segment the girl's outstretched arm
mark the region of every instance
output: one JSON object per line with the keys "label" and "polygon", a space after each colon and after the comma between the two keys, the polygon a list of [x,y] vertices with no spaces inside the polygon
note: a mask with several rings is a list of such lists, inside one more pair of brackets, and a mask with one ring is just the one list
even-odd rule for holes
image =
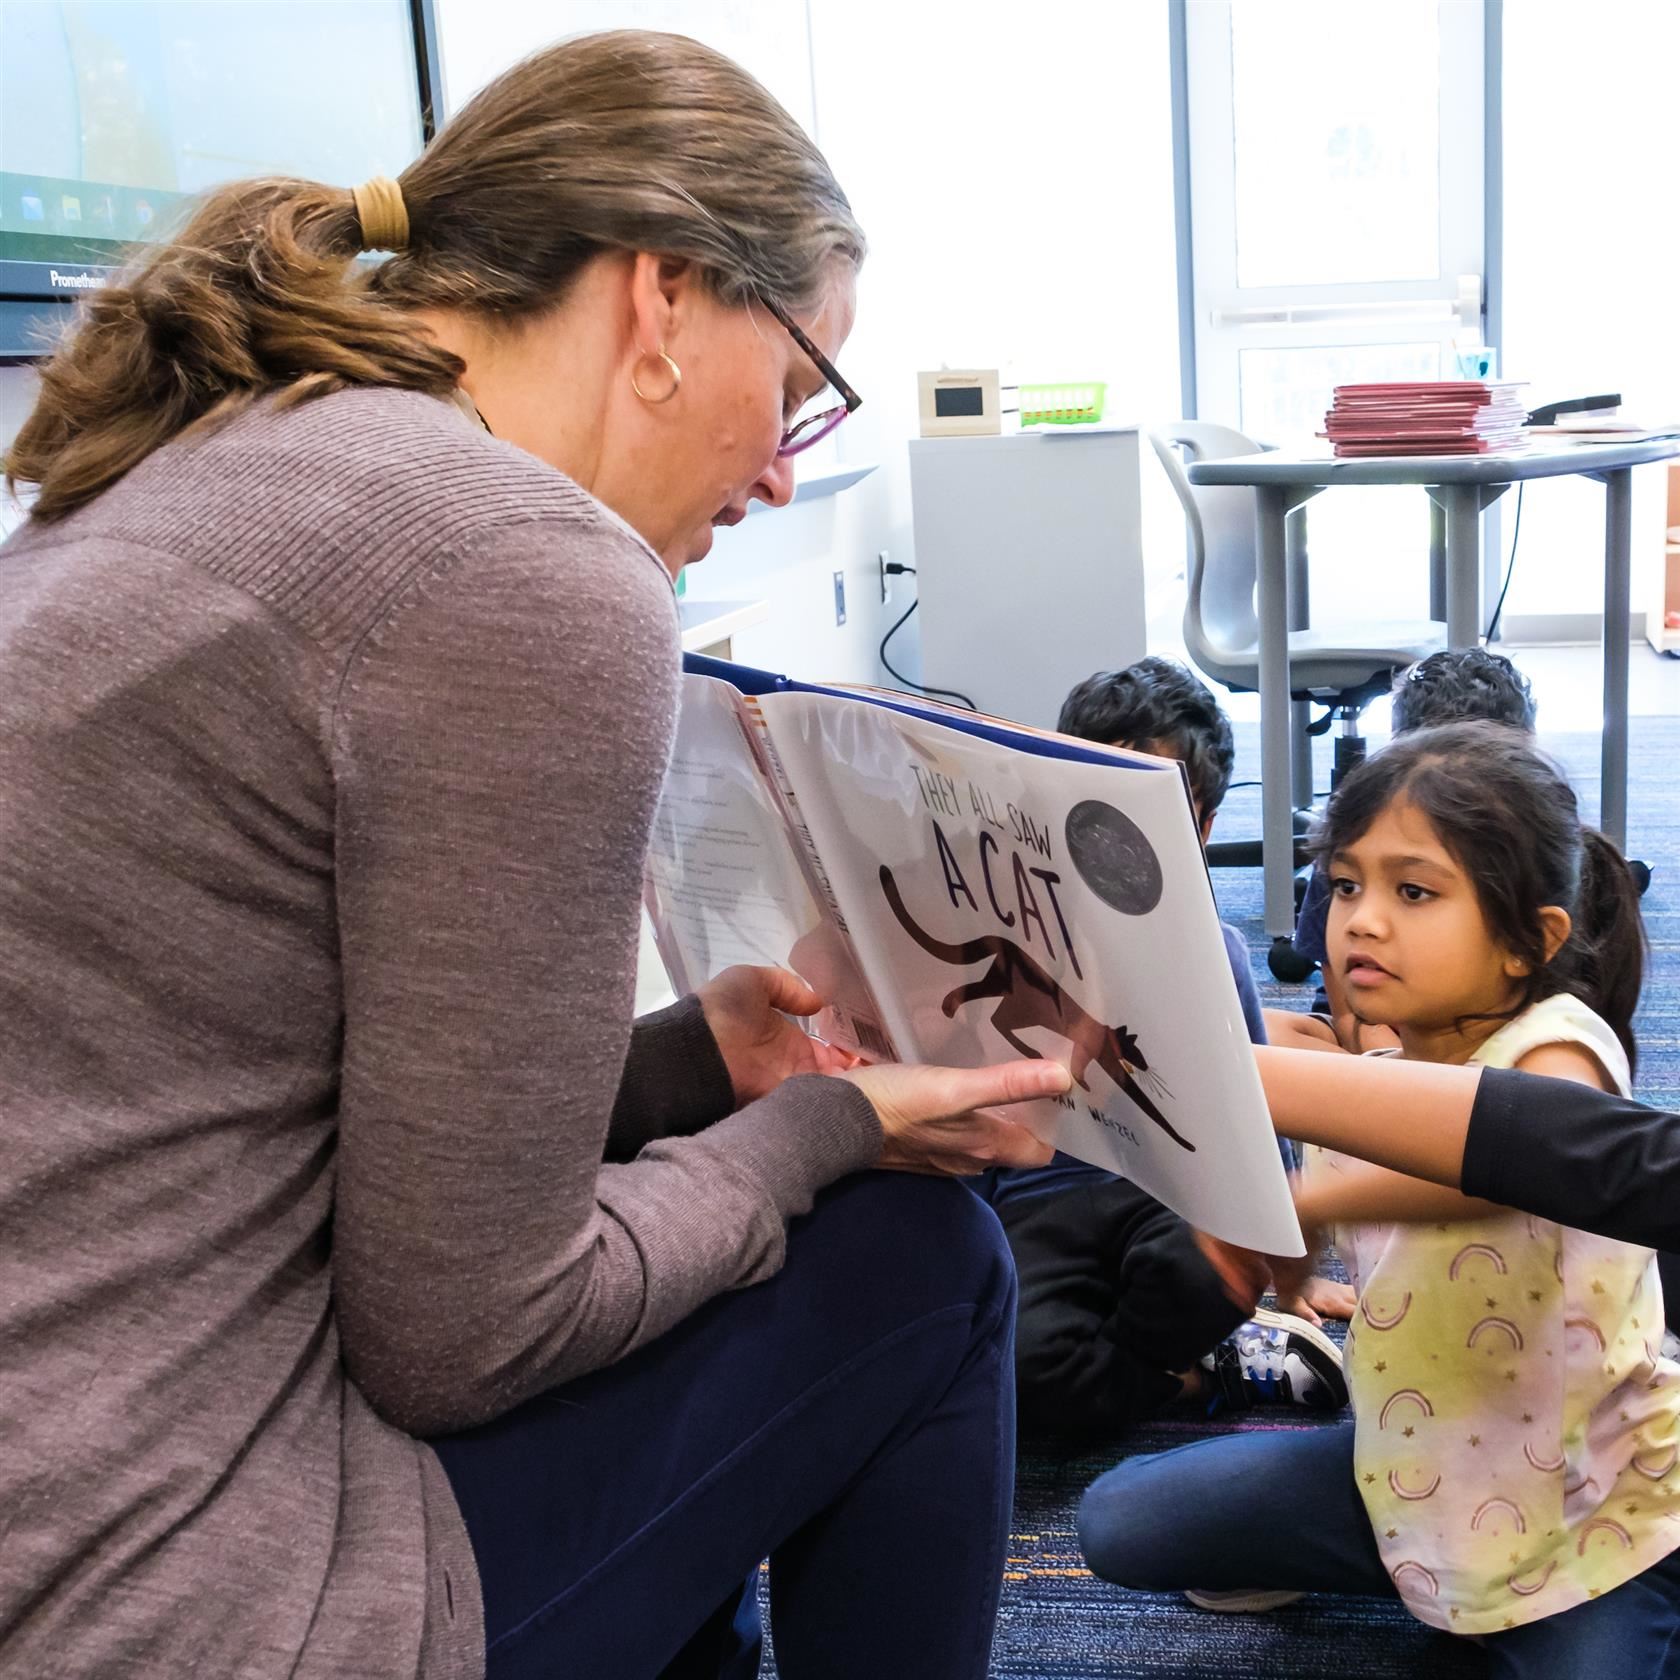
{"label": "girl's outstretched arm", "polygon": [[1355,1162],[1340,1171],[1313,1175],[1296,1189],[1296,1210],[1303,1229],[1321,1229],[1330,1225],[1405,1223],[1443,1223],[1484,1218],[1507,1210],[1485,1199],[1466,1196],[1462,1191],[1377,1165]]}
{"label": "girl's outstretched arm", "polygon": [[1282,1135],[1331,1148],[1443,1185],[1458,1187],[1481,1069],[1261,1047],[1255,1053],[1276,1130]]}
{"label": "girl's outstretched arm", "polygon": [[[1310,1178],[1296,1189],[1297,1212],[1304,1228],[1322,1227],[1331,1224],[1456,1222],[1487,1217],[1506,1211],[1499,1204],[1410,1174],[1360,1161]],[[1516,1064],[1522,1070],[1602,1090],[1604,1075],[1596,1059],[1580,1045],[1562,1043],[1537,1048]]]}
{"label": "girl's outstretched arm", "polygon": [[1575,1082],[1516,1072],[1259,1048],[1256,1054],[1275,1124],[1282,1134],[1326,1146],[1511,1207],[1611,1238],[1680,1251],[1680,1117]]}

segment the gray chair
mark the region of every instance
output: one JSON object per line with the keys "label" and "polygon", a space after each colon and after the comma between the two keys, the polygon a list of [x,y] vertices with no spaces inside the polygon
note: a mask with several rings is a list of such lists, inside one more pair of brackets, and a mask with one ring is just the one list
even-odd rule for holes
{"label": "gray chair", "polygon": [[[1258,690],[1259,634],[1255,598],[1257,571],[1254,490],[1248,487],[1191,485],[1184,462],[1260,453],[1263,446],[1236,430],[1212,423],[1182,420],[1150,433],[1150,440],[1184,509],[1189,535],[1188,592],[1182,630],[1191,660],[1208,676],[1234,690]],[[1292,767],[1266,766],[1266,774],[1289,774],[1298,814],[1297,833],[1304,833],[1312,795],[1310,750],[1304,702],[1317,702],[1328,709],[1311,733],[1321,733],[1337,720],[1343,726],[1336,753],[1338,772],[1364,756],[1357,720],[1365,706],[1389,689],[1394,673],[1448,644],[1445,623],[1426,620],[1328,623],[1290,630],[1288,644],[1292,699],[1297,702]],[[1210,864],[1254,866],[1262,861],[1258,841],[1216,844],[1208,849]],[[1271,967],[1281,980],[1306,976],[1285,940],[1271,952]]]}

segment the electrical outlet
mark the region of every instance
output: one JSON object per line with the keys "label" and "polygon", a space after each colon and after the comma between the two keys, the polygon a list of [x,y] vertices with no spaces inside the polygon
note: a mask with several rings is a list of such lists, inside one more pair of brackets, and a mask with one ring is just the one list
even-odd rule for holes
{"label": "electrical outlet", "polygon": [[845,581],[843,571],[836,570],[833,574],[835,617],[836,626],[843,626],[847,620],[845,593]]}
{"label": "electrical outlet", "polygon": [[880,550],[878,554],[880,593],[880,600],[883,605],[890,603],[892,595],[892,579],[887,570],[889,556],[887,550]]}

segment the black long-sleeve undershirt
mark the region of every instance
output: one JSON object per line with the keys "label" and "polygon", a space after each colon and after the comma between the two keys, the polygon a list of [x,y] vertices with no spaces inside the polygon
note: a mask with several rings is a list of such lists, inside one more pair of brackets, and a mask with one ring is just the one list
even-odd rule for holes
{"label": "black long-sleeve undershirt", "polygon": [[1680,1116],[1571,1082],[1537,1077],[1510,1070],[1486,1070],[1480,1081],[1466,1138],[1460,1181],[1465,1193],[1612,1238],[1666,1250],[1680,1250]]}

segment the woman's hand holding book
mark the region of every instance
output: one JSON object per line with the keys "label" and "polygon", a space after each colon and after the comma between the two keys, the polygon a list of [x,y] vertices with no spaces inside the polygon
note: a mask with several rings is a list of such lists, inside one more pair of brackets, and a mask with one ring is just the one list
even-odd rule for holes
{"label": "woman's hand holding book", "polygon": [[1024,1101],[1054,1097],[1066,1093],[1071,1083],[1067,1070],[1058,1063],[1040,1060],[1021,1060],[975,1069],[884,1063],[855,1068],[838,1076],[855,1084],[869,1097],[881,1122],[884,1136],[879,1167],[957,1176],[971,1175],[993,1167],[1038,1166],[1048,1162],[1054,1150],[1025,1127],[991,1110]]}

